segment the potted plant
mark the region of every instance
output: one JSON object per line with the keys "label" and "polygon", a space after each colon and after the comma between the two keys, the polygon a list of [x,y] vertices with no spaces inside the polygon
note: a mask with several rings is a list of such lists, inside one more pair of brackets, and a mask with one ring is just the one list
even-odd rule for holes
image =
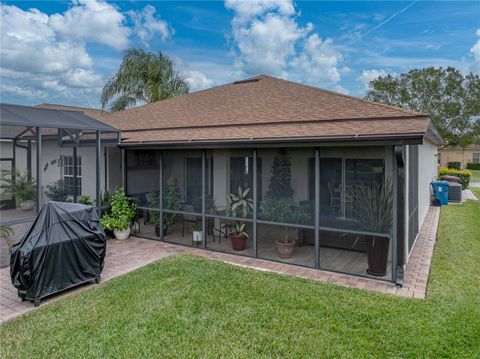
{"label": "potted plant", "polygon": [[[13,235],[13,231],[11,227],[7,226],[0,226],[0,238],[3,243],[0,244],[2,246],[2,250],[7,249],[9,254],[14,243],[14,239],[12,239],[11,235]],[[0,268],[4,268],[10,265],[10,255],[1,255],[0,258]]]}
{"label": "potted plant", "polygon": [[46,189],[45,193],[48,198],[53,201],[66,202],[68,198],[69,194],[69,192],[68,188],[63,179],[59,179],[52,184],[50,185],[46,185]]}
{"label": "potted plant", "polygon": [[[251,190],[248,188],[243,189],[239,186],[236,194],[234,193],[227,194],[227,205],[221,209],[225,214],[226,216],[240,218],[247,218],[253,209],[253,200],[247,196]],[[245,249],[247,240],[249,237],[245,230],[246,224],[242,221],[237,221],[229,235],[230,240],[232,244],[232,248],[236,251],[241,251]]]}
{"label": "potted plant", "polygon": [[391,181],[387,180],[384,185],[381,183],[370,185],[358,185],[353,187],[352,192],[354,200],[352,204],[352,210],[354,218],[358,221],[362,230],[367,232],[378,233],[378,235],[366,235],[366,243],[368,267],[367,271],[370,275],[379,276],[385,276],[387,269],[388,257],[393,216],[393,209],[392,188]]}
{"label": "potted plant", "polygon": [[248,240],[249,236],[245,231],[246,225],[245,223],[237,222],[233,227],[231,233],[230,231],[229,236],[232,246],[233,250],[238,251],[242,251],[245,249],[246,245],[246,241]]}
{"label": "potted plant", "polygon": [[[295,202],[292,198],[284,197],[277,198],[267,197],[260,205],[259,219],[272,222],[277,222],[301,224],[309,223],[310,217],[305,209]],[[283,259],[291,258],[296,241],[289,238],[290,230],[290,226],[282,226],[282,231],[283,233],[280,239],[275,240],[278,256]]]}
{"label": "potted plant", "polygon": [[90,196],[86,195],[80,195],[77,202],[80,204],[89,205],[89,206],[94,205],[94,201],[93,200]]}
{"label": "potted plant", "polygon": [[104,228],[113,232],[116,239],[127,239],[130,235],[130,227],[132,222],[136,216],[136,204],[129,198],[125,195],[123,188],[118,188],[111,197],[111,212],[102,216],[101,223]]}
{"label": "potted plant", "polygon": [[192,242],[198,244],[198,243],[203,241],[203,231],[202,224],[197,222],[192,227]]}
{"label": "potted plant", "polygon": [[[291,166],[290,159],[285,149],[280,149],[274,159],[271,171],[271,179],[267,196],[260,205],[259,218],[266,221],[301,224],[309,223],[310,217],[307,211],[293,200],[294,191],[291,184]],[[296,241],[289,238],[290,226],[282,226],[283,233],[280,239],[275,240],[278,256],[283,259],[287,259],[291,257]]]}
{"label": "potted plant", "polygon": [[36,182],[26,173],[22,175],[18,169],[12,169],[10,170],[2,170],[2,174],[1,183],[0,187],[6,192],[10,194],[14,197],[17,203],[22,210],[32,210],[35,204],[36,186]]}

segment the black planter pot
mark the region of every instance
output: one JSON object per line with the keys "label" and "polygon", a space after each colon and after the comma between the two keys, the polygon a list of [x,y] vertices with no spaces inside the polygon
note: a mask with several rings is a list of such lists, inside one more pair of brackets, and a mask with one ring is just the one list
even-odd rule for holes
{"label": "black planter pot", "polygon": [[389,246],[390,238],[386,237],[376,237],[372,236],[367,238],[366,242],[367,250],[367,254],[368,266],[367,273],[374,276],[385,276],[387,271],[387,267],[389,250]]}
{"label": "black planter pot", "polygon": [[[160,237],[160,229],[159,227],[155,227],[155,232],[157,237]],[[167,228],[165,226],[163,229],[163,236],[166,236],[167,232]]]}

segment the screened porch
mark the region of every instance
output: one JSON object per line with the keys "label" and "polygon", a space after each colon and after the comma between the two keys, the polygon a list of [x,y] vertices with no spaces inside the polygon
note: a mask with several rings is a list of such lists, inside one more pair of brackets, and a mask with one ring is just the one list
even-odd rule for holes
{"label": "screened porch", "polygon": [[[391,180],[393,161],[392,145],[375,147],[297,148],[178,150],[129,149],[125,151],[125,182],[127,194],[135,199],[139,208],[132,232],[137,236],[217,251],[339,272],[392,280],[393,245],[391,225],[393,209]],[[362,210],[375,212],[376,207],[384,208],[385,216],[390,215],[383,227],[368,222]],[[243,246],[237,247],[228,236],[239,224],[248,236]],[[372,255],[374,260],[386,263],[384,270],[367,272]],[[287,243],[291,246],[286,253],[282,245]],[[370,218],[370,222],[386,221],[383,217],[377,220]],[[385,203],[375,203],[386,199]],[[381,228],[381,232],[371,230]],[[385,198],[377,197],[383,193]]]}

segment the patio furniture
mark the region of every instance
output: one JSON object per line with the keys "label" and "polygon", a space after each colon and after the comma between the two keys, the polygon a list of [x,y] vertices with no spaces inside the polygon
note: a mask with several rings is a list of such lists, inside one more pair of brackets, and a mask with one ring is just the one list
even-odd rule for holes
{"label": "patio furniture", "polygon": [[330,207],[335,211],[333,212],[338,213],[340,211],[341,205],[341,187],[334,187],[334,185],[330,182],[328,182],[328,186],[330,197]]}
{"label": "patio furniture", "polygon": [[[366,251],[365,240],[362,235],[356,234],[354,230],[358,230],[358,222],[354,219],[332,216],[321,216],[320,221],[320,228],[331,228],[336,230],[320,229],[320,246],[341,249],[345,249],[357,251]],[[306,245],[314,245],[315,241],[314,232],[309,230],[300,229],[298,243],[299,246]],[[346,232],[341,232],[343,228]]]}
{"label": "patio furniture", "polygon": [[184,204],[183,211],[186,212],[191,212],[192,214],[183,214],[181,218],[182,218],[182,238],[184,237],[185,229],[185,224],[189,224],[188,223],[193,225],[197,223],[197,219],[195,215],[192,213],[194,212],[194,208],[192,205],[188,204],[186,204],[185,206]]}
{"label": "patio furniture", "polygon": [[233,221],[221,219],[219,219],[219,227],[214,226],[213,231],[213,240],[215,243],[215,233],[216,231],[218,235],[218,239],[219,245],[221,242],[221,238],[228,238],[228,234],[232,231],[234,225]]}
{"label": "patio furniture", "polygon": [[12,283],[18,290],[18,295],[24,300],[32,300],[36,307],[43,298],[78,285],[92,281],[99,282],[103,266],[106,249],[106,240],[105,235],[99,223],[99,217],[94,207],[79,204],[59,202],[49,202],[44,205],[27,233],[21,241],[13,246],[10,265]]}

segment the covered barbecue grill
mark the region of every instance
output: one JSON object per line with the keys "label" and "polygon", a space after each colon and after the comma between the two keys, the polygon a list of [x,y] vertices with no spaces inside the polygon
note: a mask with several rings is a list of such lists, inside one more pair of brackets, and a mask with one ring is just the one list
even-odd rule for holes
{"label": "covered barbecue grill", "polygon": [[106,250],[106,240],[104,232],[99,223],[99,218],[94,207],[74,203],[54,202],[47,202],[42,208],[30,229],[21,241],[12,247],[10,271],[12,283],[18,290],[19,296],[25,300],[32,300],[37,306],[41,299],[47,296],[90,281],[99,282]]}

